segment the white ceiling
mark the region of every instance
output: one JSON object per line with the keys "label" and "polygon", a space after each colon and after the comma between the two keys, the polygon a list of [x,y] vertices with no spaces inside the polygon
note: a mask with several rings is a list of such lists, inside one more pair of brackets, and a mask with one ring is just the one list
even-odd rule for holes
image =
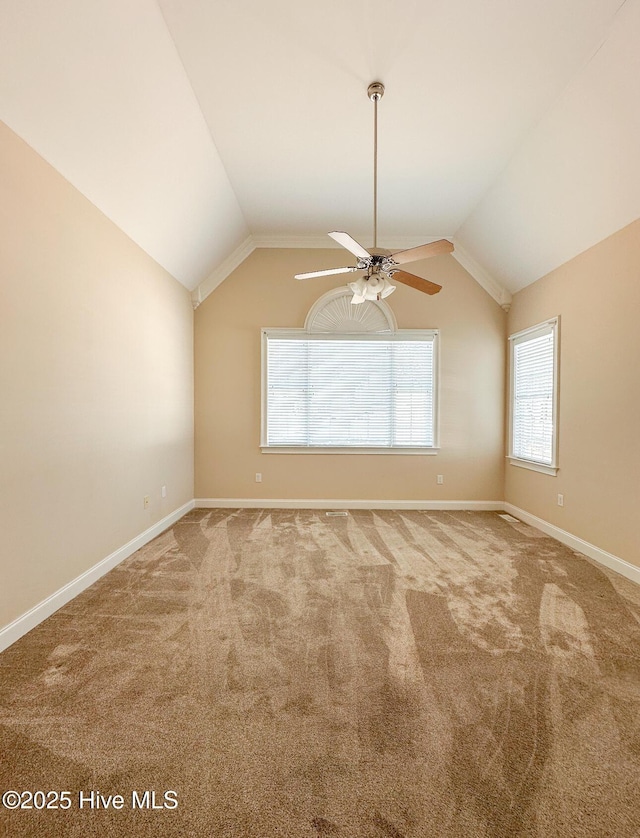
{"label": "white ceiling", "polygon": [[311,241],[332,229],[346,229],[366,245],[372,242],[372,105],[365,94],[369,81],[384,81],[387,90],[379,108],[379,244],[399,246],[445,236],[482,272],[513,292],[640,216],[640,120],[639,71],[640,0],[387,0],[158,0],[0,0],[0,117],[144,249],[190,289],[207,279],[246,241]]}

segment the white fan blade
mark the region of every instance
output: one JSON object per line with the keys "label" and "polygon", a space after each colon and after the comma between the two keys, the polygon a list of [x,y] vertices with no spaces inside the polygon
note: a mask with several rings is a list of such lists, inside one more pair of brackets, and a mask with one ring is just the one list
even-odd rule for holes
{"label": "white fan blade", "polygon": [[453,252],[454,248],[453,244],[446,239],[442,239],[434,242],[392,254],[391,257],[396,264],[403,264],[428,258],[436,255]]}
{"label": "white fan blade", "polygon": [[337,274],[349,273],[359,270],[354,266],[352,267],[346,267],[303,273],[295,275],[295,278],[301,280],[323,276],[327,276]]}
{"label": "white fan blade", "polygon": [[338,243],[360,259],[371,260],[371,254],[348,234],[345,232],[336,231],[327,234],[334,239]]}

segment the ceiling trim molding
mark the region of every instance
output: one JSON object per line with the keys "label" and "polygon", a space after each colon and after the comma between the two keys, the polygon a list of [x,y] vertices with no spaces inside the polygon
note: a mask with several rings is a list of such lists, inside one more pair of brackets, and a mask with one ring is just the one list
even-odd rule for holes
{"label": "ceiling trim molding", "polygon": [[253,235],[253,240],[256,248],[262,248],[304,249],[319,249],[336,248],[336,243],[326,235],[308,235],[304,236],[278,235]]}
{"label": "ceiling trim molding", "polygon": [[192,293],[192,302],[194,310],[249,256],[256,248],[253,237],[249,235],[204,281],[197,286]]}
{"label": "ceiling trim molding", "polygon": [[[335,249],[337,243],[326,234],[294,236],[266,235],[254,235],[253,240],[256,247],[272,248]],[[424,237],[408,236],[382,237],[378,242],[379,247],[395,251],[418,246],[444,238],[451,239],[450,235]],[[356,235],[356,240],[365,240],[365,247],[368,236],[364,235],[360,236]]]}
{"label": "ceiling trim molding", "polygon": [[[310,249],[319,248],[335,248],[335,242],[326,235],[287,236],[249,235],[192,293],[192,300],[194,311],[256,248]],[[502,308],[508,312],[513,296],[485,270],[454,238],[454,250],[451,254],[459,263]],[[424,237],[420,240],[410,237],[396,237],[391,243],[385,242],[387,248],[404,249],[437,240],[437,237],[429,237],[426,242]]]}
{"label": "ceiling trim molding", "polygon": [[454,249],[451,254],[459,263],[481,286],[504,310],[508,312],[510,308],[512,300],[512,294],[492,277],[462,246],[454,237],[453,241]]}

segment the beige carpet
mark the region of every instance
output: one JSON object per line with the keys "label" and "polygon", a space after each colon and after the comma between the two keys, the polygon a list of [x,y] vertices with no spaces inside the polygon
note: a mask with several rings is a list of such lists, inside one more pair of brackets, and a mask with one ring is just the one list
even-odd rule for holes
{"label": "beige carpet", "polygon": [[[494,513],[446,512],[352,512],[348,518],[327,518],[322,511],[195,510],[0,656],[0,790],[69,791],[70,809],[0,811],[2,836],[194,836],[246,838],[341,836],[345,838],[572,838],[637,838],[640,834],[640,590],[524,524],[510,524]],[[93,791],[124,798],[121,810],[80,808],[79,794]],[[145,809],[154,790],[156,806],[177,793],[177,809]],[[132,791],[144,808],[132,808]]]}

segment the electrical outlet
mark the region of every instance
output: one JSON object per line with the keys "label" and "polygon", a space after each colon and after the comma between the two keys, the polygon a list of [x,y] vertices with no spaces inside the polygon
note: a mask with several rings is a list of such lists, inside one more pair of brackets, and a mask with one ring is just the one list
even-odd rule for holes
{"label": "electrical outlet", "polygon": [[440,485],[444,483],[444,476],[442,475],[437,475],[437,484],[441,484]]}
{"label": "electrical outlet", "polygon": [[256,473],[255,476],[255,482],[257,483],[261,483],[262,481],[262,474],[260,473]]}
{"label": "electrical outlet", "polygon": [[150,503],[150,496],[144,496],[143,501],[144,509],[146,509],[149,507]]}
{"label": "electrical outlet", "polygon": [[563,494],[558,493],[557,498],[557,502],[558,506],[563,507],[564,505],[564,498]]}
{"label": "electrical outlet", "polygon": [[163,485],[161,488],[161,496],[162,498],[166,498],[167,494],[167,490],[166,485]]}

